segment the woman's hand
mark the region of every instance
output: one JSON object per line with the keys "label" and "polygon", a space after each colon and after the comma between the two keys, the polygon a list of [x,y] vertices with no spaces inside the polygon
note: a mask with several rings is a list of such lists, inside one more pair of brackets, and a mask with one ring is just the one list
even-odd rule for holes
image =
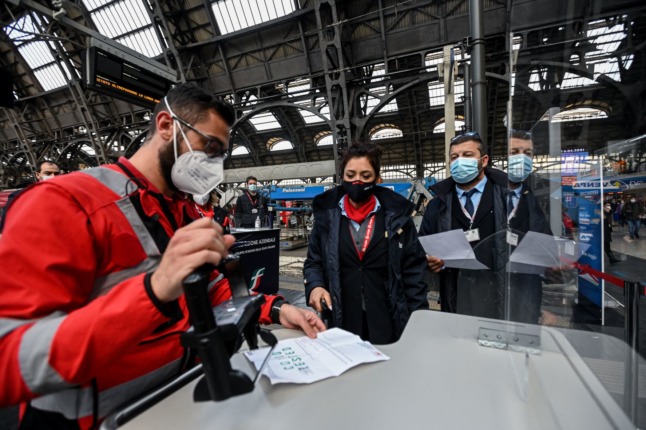
{"label": "woman's hand", "polygon": [[323,312],[322,301],[323,299],[327,304],[329,309],[332,309],[332,302],[331,297],[329,293],[325,288],[321,287],[315,287],[310,294],[309,306],[313,308],[318,312]]}

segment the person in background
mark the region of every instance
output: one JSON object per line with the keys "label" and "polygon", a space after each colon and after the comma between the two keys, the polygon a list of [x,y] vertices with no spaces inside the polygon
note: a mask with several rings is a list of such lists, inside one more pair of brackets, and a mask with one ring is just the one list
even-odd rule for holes
{"label": "person in background", "polygon": [[492,270],[473,271],[453,268],[445,268],[444,262],[439,256],[426,255],[430,272],[439,274],[441,311],[494,318],[502,318],[504,309],[505,265],[507,258],[507,244],[503,235],[496,235],[491,246],[476,246],[499,231],[507,231],[507,214],[508,178],[506,173],[489,167],[489,157],[486,153],[482,139],[477,132],[470,132],[455,136],[450,142],[450,177],[430,187],[437,197],[431,200],[426,209],[418,235],[423,236],[459,229],[463,230],[479,261]]}
{"label": "person in background", "polygon": [[213,211],[213,218],[218,224],[222,226],[223,230],[226,234],[230,234],[230,224],[231,224],[228,211],[220,206],[220,199],[215,191],[211,195],[211,203]]}
{"label": "person in background", "polygon": [[[52,179],[57,176],[62,174],[61,170],[58,164],[52,161],[44,160],[39,162],[37,166],[35,175],[37,182]],[[23,188],[15,191],[8,196],[4,211],[0,216],[0,235],[4,229],[5,219],[5,215],[8,210],[10,205],[15,198],[27,188]]]}
{"label": "person in background", "polygon": [[214,190],[210,192],[202,195],[196,194],[191,195],[190,198],[192,199],[195,210],[196,210],[201,218],[208,217],[213,218],[214,210],[212,202],[212,195],[214,194]]}
{"label": "person in background", "polygon": [[605,202],[603,210],[604,241],[604,250],[609,259],[610,263],[617,263],[621,261],[621,260],[617,258],[611,249],[612,234],[613,230],[612,225],[613,218],[612,207],[610,202]]}
{"label": "person in background", "polygon": [[630,242],[636,239],[639,239],[639,233],[641,221],[641,217],[644,213],[644,209],[641,203],[638,202],[635,195],[631,195],[628,201],[623,206],[622,211],[623,219],[627,222],[629,230],[629,235],[623,239],[625,239]]}
{"label": "person in background", "polygon": [[375,185],[380,176],[381,150],[371,143],[357,143],[349,147],[340,161],[343,184],[314,197],[313,205],[314,223],[303,271],[305,285],[306,299],[310,306],[322,313],[329,306],[332,314],[332,325],[349,331],[375,344],[387,344],[398,340],[412,312],[419,309],[428,309],[427,286],[424,280],[426,261],[411,215],[414,205],[394,191]]}
{"label": "person in background", "polygon": [[562,219],[563,233],[564,237],[574,240],[574,229],[577,225],[575,223],[568,213],[567,208],[562,208]]}
{"label": "person in background", "polygon": [[61,170],[57,163],[48,160],[44,160],[39,163],[37,167],[37,171],[35,175],[38,181],[52,179],[57,176],[62,174]]}
{"label": "person in background", "polygon": [[256,224],[256,219],[260,220],[261,226],[265,224],[265,216],[268,214],[266,198],[258,194],[258,182],[255,177],[249,176],[246,180],[247,189],[242,195],[237,198],[234,215],[236,228],[254,228]]}
{"label": "person in background", "polygon": [[[552,232],[547,219],[538,202],[530,186],[531,176],[533,170],[534,144],[531,133],[527,131],[511,129],[508,147],[508,166],[509,192],[507,200],[507,210],[509,226],[512,232],[521,236],[518,243],[522,242],[524,235],[530,231],[552,236]],[[521,273],[510,273],[509,281],[510,320],[525,323],[538,324],[541,315],[542,287],[543,280],[540,275]],[[515,245],[511,245],[513,253]]]}
{"label": "person in background", "polygon": [[[190,329],[189,316],[181,282],[191,273],[205,264],[218,265],[236,240],[210,218],[198,218],[185,194],[204,195],[217,186],[224,177],[223,163],[228,150],[230,131],[235,115],[231,106],[191,83],[174,86],[155,109],[146,141],[130,159],[120,158],[117,163],[65,175],[52,181],[41,181],[17,197],[8,213],[6,230],[0,242],[0,259],[3,267],[0,286],[0,407],[22,402],[20,429],[97,429],[105,416],[195,365],[194,354],[183,347],[179,337]],[[314,312],[289,305],[280,296],[267,296],[258,321],[303,329],[311,338],[326,328]],[[208,291],[212,307],[231,298],[230,283],[215,270]]]}

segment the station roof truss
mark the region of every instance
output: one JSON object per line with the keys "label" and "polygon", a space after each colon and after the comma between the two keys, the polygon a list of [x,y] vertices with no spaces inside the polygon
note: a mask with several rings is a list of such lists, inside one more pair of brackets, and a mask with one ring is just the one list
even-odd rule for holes
{"label": "station roof truss", "polygon": [[[384,163],[391,175],[423,177],[444,161],[444,123],[443,46],[452,46],[454,59],[460,66],[453,82],[457,131],[465,129],[465,78],[462,65],[470,62],[468,0],[362,0],[327,2],[312,0],[68,0],[56,11],[48,0],[6,1],[0,8],[0,68],[11,73],[15,107],[0,109],[0,189],[31,181],[33,165],[44,159],[57,161],[68,171],[116,161],[121,156],[130,156],[143,141],[151,119],[151,108],[98,93],[83,86],[85,55],[92,38],[125,47],[137,55],[176,72],[176,82],[194,82],[232,103],[237,113],[226,168],[237,168],[330,160],[348,144],[343,135],[359,140],[374,139],[384,150]],[[558,106],[571,138],[576,140],[581,121],[589,120],[592,137],[595,129],[602,131],[588,142],[591,152],[600,148],[603,139],[619,140],[638,134],[644,125],[644,112],[633,109],[635,98],[644,93],[646,6],[641,0],[597,0],[594,10],[566,11],[561,0],[533,0],[527,2],[484,0],[489,150],[492,156],[503,156],[506,150],[505,108],[511,95],[515,101],[514,128],[528,128],[536,124],[549,108]]]}

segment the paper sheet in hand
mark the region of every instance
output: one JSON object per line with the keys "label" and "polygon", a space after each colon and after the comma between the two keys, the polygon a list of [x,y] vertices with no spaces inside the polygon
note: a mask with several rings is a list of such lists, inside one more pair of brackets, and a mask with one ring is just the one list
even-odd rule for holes
{"label": "paper sheet in hand", "polygon": [[[570,241],[565,243],[557,238],[541,233],[529,231],[523,238],[518,246],[511,255],[509,261],[508,271],[518,273],[540,274],[544,272],[545,268],[554,267],[558,267],[563,263],[560,257],[562,255],[568,259],[576,261],[590,246],[587,244],[581,244]],[[569,250],[564,245],[571,245]],[[565,253],[561,250],[565,247]]]}
{"label": "paper sheet in hand", "polygon": [[467,240],[463,230],[458,229],[445,232],[419,237],[419,240],[423,247],[427,255],[438,257],[444,261],[446,267],[479,270],[488,270],[488,267],[481,263],[477,260],[470,244]]}
{"label": "paper sheet in hand", "polygon": [[[305,337],[283,340],[278,342],[262,374],[269,377],[272,384],[283,383],[309,383],[328,378],[338,376],[347,370],[360,364],[388,360],[390,359],[368,342],[353,334],[338,328],[334,328],[318,334],[316,340]],[[259,369],[270,348],[268,347],[244,352],[245,356]]]}

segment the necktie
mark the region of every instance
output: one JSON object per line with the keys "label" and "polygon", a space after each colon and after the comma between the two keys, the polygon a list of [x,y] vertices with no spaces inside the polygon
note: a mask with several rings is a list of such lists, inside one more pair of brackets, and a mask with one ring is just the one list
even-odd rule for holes
{"label": "necktie", "polygon": [[508,216],[511,214],[514,208],[513,195],[514,197],[515,192],[513,191],[509,191],[508,194],[508,203],[507,212]]}
{"label": "necktie", "polygon": [[473,201],[472,203],[471,198],[478,190],[474,188],[466,193],[466,200],[464,208],[468,213],[471,216],[473,216],[474,210]]}

